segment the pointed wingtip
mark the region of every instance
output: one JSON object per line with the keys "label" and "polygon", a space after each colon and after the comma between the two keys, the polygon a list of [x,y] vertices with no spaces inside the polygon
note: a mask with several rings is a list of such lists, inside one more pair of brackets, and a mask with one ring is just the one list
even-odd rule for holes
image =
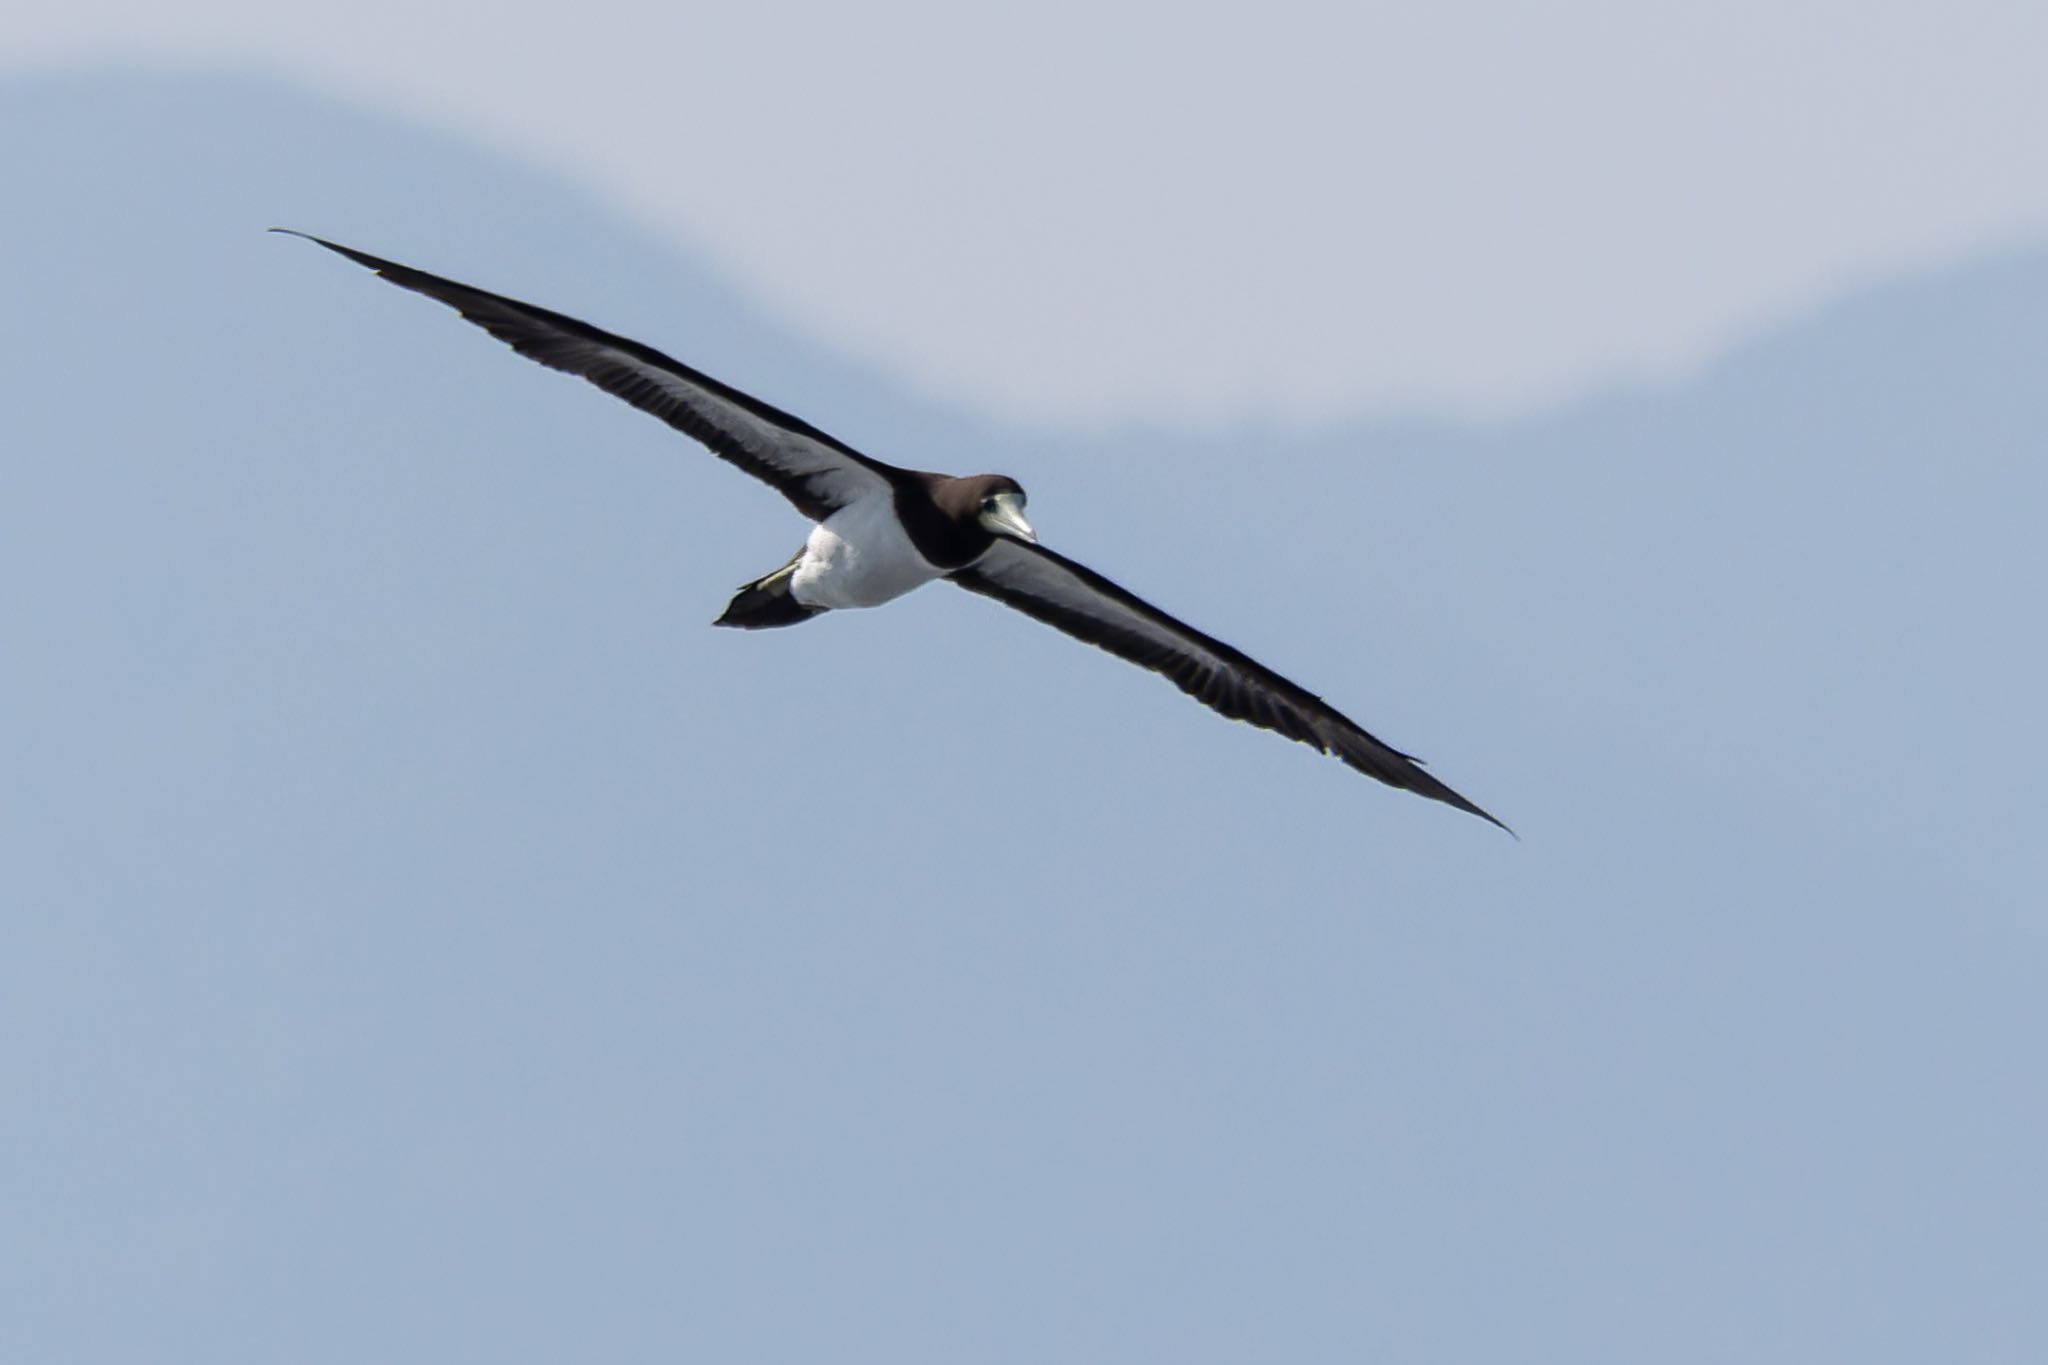
{"label": "pointed wingtip", "polygon": [[267,230],[272,233],[295,236],[320,246],[379,273],[388,273],[405,269],[383,259],[297,229],[274,226]]}
{"label": "pointed wingtip", "polygon": [[1430,774],[1420,760],[1410,759],[1411,767],[1406,776],[1408,780],[1394,784],[1443,803],[1484,820],[1503,831],[1520,843],[1522,837],[1509,825]]}
{"label": "pointed wingtip", "polygon": [[1505,832],[1517,842],[1521,842],[1521,837],[1517,831],[1489,812],[1462,797],[1452,793],[1455,799],[1447,802],[1457,808],[1480,818]]}

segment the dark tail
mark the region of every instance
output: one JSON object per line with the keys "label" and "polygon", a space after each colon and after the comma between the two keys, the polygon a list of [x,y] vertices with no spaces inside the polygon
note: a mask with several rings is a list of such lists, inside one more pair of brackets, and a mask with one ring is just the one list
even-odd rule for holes
{"label": "dark tail", "polygon": [[741,588],[713,625],[746,629],[772,628],[797,624],[823,612],[826,608],[806,606],[796,601],[790,593],[791,578],[802,553],[800,549],[798,554],[778,570]]}

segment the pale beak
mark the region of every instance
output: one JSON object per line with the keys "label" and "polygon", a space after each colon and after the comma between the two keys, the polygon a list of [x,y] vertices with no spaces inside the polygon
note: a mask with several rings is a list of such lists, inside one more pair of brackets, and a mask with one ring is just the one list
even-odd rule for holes
{"label": "pale beak", "polygon": [[984,513],[981,519],[990,530],[1010,535],[1032,544],[1036,543],[1035,533],[1022,514],[1015,494],[997,494],[994,508]]}

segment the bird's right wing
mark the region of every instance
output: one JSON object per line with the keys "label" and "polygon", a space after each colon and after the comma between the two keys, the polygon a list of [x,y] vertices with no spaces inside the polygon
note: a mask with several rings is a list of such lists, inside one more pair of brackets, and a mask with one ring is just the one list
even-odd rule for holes
{"label": "bird's right wing", "polygon": [[783,493],[805,516],[818,521],[861,497],[890,489],[895,468],[863,455],[807,423],[643,345],[554,312],[462,284],[293,230],[275,229],[306,238],[376,272],[390,282],[450,305],[465,318],[538,363],[581,377],[662,420]]}

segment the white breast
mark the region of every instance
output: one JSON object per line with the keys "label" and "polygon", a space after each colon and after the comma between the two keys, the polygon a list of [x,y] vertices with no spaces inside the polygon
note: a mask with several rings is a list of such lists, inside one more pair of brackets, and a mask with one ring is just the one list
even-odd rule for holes
{"label": "white breast", "polygon": [[939,576],[943,572],[920,556],[903,530],[890,496],[880,494],[863,498],[837,512],[813,529],[791,581],[791,595],[801,604],[825,608],[852,608],[877,606]]}

